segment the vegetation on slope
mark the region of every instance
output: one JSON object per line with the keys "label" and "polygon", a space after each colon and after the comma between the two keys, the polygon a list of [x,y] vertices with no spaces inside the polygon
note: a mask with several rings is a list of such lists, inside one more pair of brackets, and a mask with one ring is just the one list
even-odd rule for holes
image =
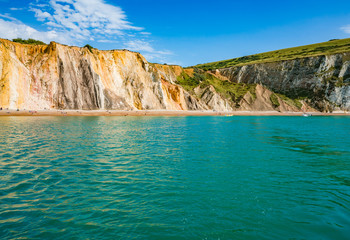
{"label": "vegetation on slope", "polygon": [[262,53],[221,61],[203,64],[201,64],[194,66],[206,70],[211,70],[230,67],[235,66],[240,66],[244,65],[260,63],[273,62],[313,56],[334,54],[337,53],[350,52],[350,38],[338,40],[337,39],[326,42],[303,46]]}
{"label": "vegetation on slope", "polygon": [[271,101],[273,107],[276,108],[280,106],[279,99],[279,98],[284,101],[284,103],[288,104],[290,106],[298,108],[296,109],[301,109],[302,107],[302,103],[299,101],[302,99],[294,99],[290,98],[285,95],[276,93],[272,93],[270,97],[270,101]]}
{"label": "vegetation on slope", "polygon": [[14,39],[11,41],[23,44],[39,45],[47,45],[43,42],[38,40],[32,39],[30,38],[26,40],[21,38],[18,38]]}
{"label": "vegetation on slope", "polygon": [[[206,72],[198,68],[194,68],[193,76],[189,75],[184,70],[177,78],[176,83],[180,85],[187,91],[196,96],[195,89],[196,87],[200,87],[201,89],[205,89],[206,87],[213,86],[216,92],[220,94],[223,98],[231,100],[234,103],[236,107],[240,107],[239,103],[245,95],[249,92],[254,100],[256,97],[255,89],[256,91],[256,84],[251,84],[239,83],[231,82],[227,80],[223,80],[218,78],[214,75],[209,72]],[[290,106],[295,107],[301,109],[302,105],[299,98],[290,98],[285,95],[277,93],[273,93],[270,97],[270,100],[274,108],[278,108],[280,106],[279,99]]]}
{"label": "vegetation on slope", "polygon": [[291,106],[295,106],[296,108],[301,109],[302,105],[300,101],[303,98],[292,98],[288,97],[285,95],[277,93],[273,93],[275,94],[279,97],[286,103]]}
{"label": "vegetation on slope", "polygon": [[248,91],[252,94],[253,98],[256,98],[255,91],[256,84],[252,84],[236,83],[225,80],[222,80],[209,73],[195,67],[194,71],[193,76],[188,75],[184,70],[177,78],[177,83],[183,87],[184,89],[193,94],[194,92],[194,88],[199,87],[204,88],[212,85],[216,91],[225,98],[230,99],[237,104],[241,100]]}
{"label": "vegetation on slope", "polygon": [[280,106],[280,103],[279,103],[277,95],[274,93],[272,93],[270,97],[270,100],[272,104],[275,108]]}
{"label": "vegetation on slope", "polygon": [[92,51],[93,47],[91,45],[87,44],[83,47],[85,48],[89,48],[88,49],[92,54]]}

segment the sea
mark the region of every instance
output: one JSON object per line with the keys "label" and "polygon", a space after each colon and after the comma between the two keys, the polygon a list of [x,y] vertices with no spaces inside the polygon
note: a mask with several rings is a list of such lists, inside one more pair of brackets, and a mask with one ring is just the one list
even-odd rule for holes
{"label": "sea", "polygon": [[245,116],[157,117],[7,117],[0,117],[0,239],[202,239],[350,239],[350,116]]}

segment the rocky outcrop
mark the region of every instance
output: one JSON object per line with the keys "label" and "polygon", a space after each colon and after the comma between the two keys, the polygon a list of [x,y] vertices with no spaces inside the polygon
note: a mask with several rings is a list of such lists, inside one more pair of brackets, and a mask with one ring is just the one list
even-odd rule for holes
{"label": "rocky outcrop", "polygon": [[199,86],[194,89],[195,94],[200,97],[201,101],[204,102],[208,109],[212,110],[221,111],[232,111],[237,110],[232,106],[232,102],[227,99],[223,98],[220,94],[218,94],[214,87],[211,85],[204,88],[202,88]]}
{"label": "rocky outcrop", "polygon": [[316,109],[321,111],[345,110],[350,111],[350,52],[324,56],[307,57],[293,60],[289,60],[277,62],[255,64],[228,68],[216,70],[217,73],[227,77],[230,81],[240,83],[261,84],[274,92],[283,94],[293,99],[302,99]]}

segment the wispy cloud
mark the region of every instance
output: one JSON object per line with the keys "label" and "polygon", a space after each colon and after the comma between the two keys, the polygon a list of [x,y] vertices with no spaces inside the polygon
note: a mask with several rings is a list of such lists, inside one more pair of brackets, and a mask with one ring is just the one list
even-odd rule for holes
{"label": "wispy cloud", "polygon": [[145,58],[149,61],[154,62],[171,64],[178,65],[182,65],[182,63],[180,62],[169,61],[169,56],[173,56],[174,54],[173,52],[166,50],[162,50],[162,51],[154,49],[151,45],[150,43],[140,40],[134,40],[132,41],[126,42],[124,45],[126,49],[128,49],[132,51],[141,52]]}
{"label": "wispy cloud", "polygon": [[[127,15],[120,7],[107,3],[103,0],[34,0],[29,5],[29,11],[33,12],[37,21],[42,23],[46,27],[46,31],[40,31],[10,16],[10,14],[0,14],[0,36],[11,39],[16,37],[27,38],[35,38],[46,42],[55,41],[70,45],[79,45],[89,41],[94,41],[102,43],[114,43],[118,42],[128,49],[134,51],[138,51],[144,54],[148,60],[157,59],[161,61],[165,61],[165,56],[172,54],[171,52],[155,50],[151,45],[149,38],[151,34],[147,32],[141,27],[135,26],[127,20]],[[25,9],[15,8],[10,8],[14,11]]]}
{"label": "wispy cloud", "polygon": [[350,24],[345,26],[344,26],[340,28],[343,32],[350,34]]}
{"label": "wispy cloud", "polygon": [[125,43],[125,45],[129,50],[134,51],[154,52],[155,51],[153,47],[147,42],[145,42],[141,40],[133,40]]}
{"label": "wispy cloud", "polygon": [[68,36],[63,36],[57,32],[53,30],[51,31],[46,31],[42,32],[35,29],[17,20],[15,21],[8,21],[0,18],[0,31],[1,37],[9,39],[20,37],[25,39],[30,38],[39,39],[45,42],[49,42],[53,40],[64,43],[67,43],[71,41],[65,37],[67,37]]}
{"label": "wispy cloud", "polygon": [[153,60],[157,60],[162,62],[166,62],[167,58],[165,57],[168,55],[172,55],[174,54],[170,51],[162,51],[156,50],[152,47],[150,43],[142,40],[132,40],[125,43],[124,44],[125,48],[130,50],[133,51],[141,52],[146,58],[147,59],[152,61]]}
{"label": "wispy cloud", "polygon": [[10,8],[11,11],[19,11],[24,10],[24,8]]}
{"label": "wispy cloud", "polygon": [[105,3],[104,0],[50,0],[49,5],[50,6],[38,8],[36,4],[32,4],[31,11],[35,12],[35,16],[38,21],[45,22],[46,25],[55,29],[63,30],[70,34],[74,39],[81,40],[89,39],[92,34],[95,38],[118,37],[123,36],[127,30],[135,31],[139,31],[144,28],[134,26],[126,20],[127,17],[120,7]]}
{"label": "wispy cloud", "polygon": [[0,18],[2,18],[10,20],[14,22],[21,22],[15,18],[12,17],[8,14],[0,14]]}

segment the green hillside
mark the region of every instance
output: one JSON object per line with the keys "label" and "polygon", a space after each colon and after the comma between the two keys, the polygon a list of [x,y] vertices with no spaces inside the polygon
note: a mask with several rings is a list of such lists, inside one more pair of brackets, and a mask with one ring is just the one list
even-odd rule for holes
{"label": "green hillside", "polygon": [[346,38],[348,39],[332,40],[326,42],[303,46],[291,48],[284,49],[252,55],[221,61],[197,65],[193,67],[200,68],[204,70],[211,70],[236,66],[260,63],[280,61],[313,56],[322,55],[327,55],[336,53],[349,52],[350,50],[350,38]]}

